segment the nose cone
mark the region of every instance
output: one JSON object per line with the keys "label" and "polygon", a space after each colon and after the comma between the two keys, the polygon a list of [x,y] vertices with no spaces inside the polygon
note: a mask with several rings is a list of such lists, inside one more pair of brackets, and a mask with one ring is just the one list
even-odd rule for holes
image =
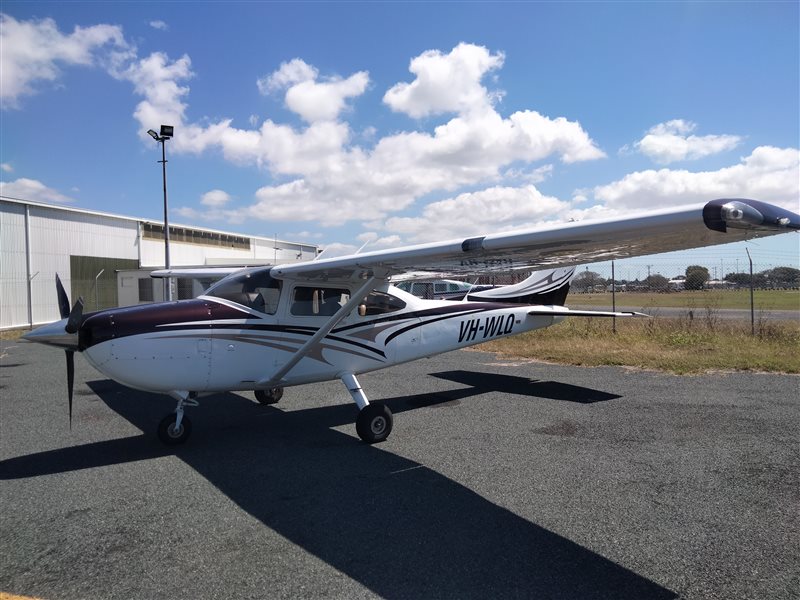
{"label": "nose cone", "polygon": [[53,346],[69,350],[78,350],[78,333],[67,333],[65,329],[68,319],[65,318],[59,321],[45,325],[39,327],[22,336],[24,340]]}

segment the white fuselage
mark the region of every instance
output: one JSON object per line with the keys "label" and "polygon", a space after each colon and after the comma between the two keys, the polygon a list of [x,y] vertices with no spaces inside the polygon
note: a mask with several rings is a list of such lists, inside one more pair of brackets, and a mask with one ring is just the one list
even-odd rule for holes
{"label": "white fuselage", "polygon": [[[266,383],[331,316],[292,314],[291,290],[285,290],[271,315],[222,298],[205,296],[193,300],[120,309],[87,316],[87,327],[97,326],[97,333],[90,335],[83,353],[96,370],[121,383],[142,390],[161,392],[180,390],[203,392],[250,390],[266,387]],[[458,302],[420,299],[386,285],[383,289],[406,305],[402,308],[383,313],[361,316],[355,310],[349,314],[280,380],[281,387],[339,378],[343,372],[359,374],[551,325],[561,317],[527,315],[531,306],[480,302]]]}

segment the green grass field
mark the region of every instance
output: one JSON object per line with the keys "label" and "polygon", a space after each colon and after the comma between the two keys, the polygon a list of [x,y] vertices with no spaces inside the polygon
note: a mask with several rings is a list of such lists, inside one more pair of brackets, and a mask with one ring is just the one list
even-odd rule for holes
{"label": "green grass field", "polygon": [[610,319],[574,317],[552,327],[483,344],[477,348],[506,355],[565,364],[594,366],[611,365],[659,370],[680,374],[694,374],[712,371],[743,371],[800,373],[800,322],[759,320],[756,325],[756,335],[751,335],[750,323],[737,320],[645,318],[617,319],[617,334],[613,333]]}
{"label": "green grass field", "polygon": [[[686,291],[665,293],[645,292],[617,292],[616,297],[617,306],[640,308],[645,307],[671,307],[693,309],[709,307],[719,309],[750,309],[750,291],[745,290],[709,291]],[[754,290],[754,304],[756,310],[800,310],[800,290]],[[612,293],[584,293],[579,294],[570,294],[567,298],[567,306],[587,306],[610,307],[612,303]]]}

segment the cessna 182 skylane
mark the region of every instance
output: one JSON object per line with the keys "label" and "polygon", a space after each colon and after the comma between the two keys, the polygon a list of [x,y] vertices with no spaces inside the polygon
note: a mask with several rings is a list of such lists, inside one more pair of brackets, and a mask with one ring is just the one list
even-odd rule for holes
{"label": "cessna 182 skylane", "polygon": [[[99,372],[131,388],[168,394],[178,402],[174,412],[166,416],[158,427],[159,438],[168,445],[185,442],[192,426],[183,409],[197,405],[196,397],[208,393],[253,390],[260,403],[277,403],[285,387],[334,379],[342,380],[359,410],[355,427],[365,443],[383,442],[392,430],[392,414],[385,405],[369,402],[357,379],[359,374],[555,324],[568,316],[631,316],[636,314],[572,310],[563,306],[574,265],[719,244],[800,229],[800,215],[766,203],[743,199],[720,199],[697,206],[661,210],[620,218],[543,226],[530,229],[277,266],[246,269],[227,276],[195,299],[111,309],[84,314],[81,298],[71,309],[65,290],[56,278],[61,320],[26,333],[24,339],[66,349],[69,409],[71,421],[75,351],[81,352]],[[409,272],[461,275],[524,269],[540,271],[520,284],[468,295],[461,301],[420,299],[393,286],[390,279]]]}

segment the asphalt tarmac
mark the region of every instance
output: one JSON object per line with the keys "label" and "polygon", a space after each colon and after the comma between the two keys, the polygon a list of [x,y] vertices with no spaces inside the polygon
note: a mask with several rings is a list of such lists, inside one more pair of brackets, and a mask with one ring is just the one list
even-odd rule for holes
{"label": "asphalt tarmac", "polygon": [[290,388],[276,407],[259,406],[249,394],[221,394],[203,399],[199,408],[188,409],[195,428],[189,443],[176,450],[163,447],[154,436],[158,421],[175,406],[168,397],[132,391],[102,377],[77,355],[74,420],[69,429],[63,352],[27,343],[2,342],[0,365],[0,592],[52,599],[373,598],[600,598],[795,599],[800,597],[800,377],[736,373],[686,377],[613,368],[579,368],[506,360],[481,352],[457,352],[363,376],[360,381],[370,399],[386,401],[395,414],[394,432],[385,443],[369,447],[356,438],[355,408],[340,381]]}

